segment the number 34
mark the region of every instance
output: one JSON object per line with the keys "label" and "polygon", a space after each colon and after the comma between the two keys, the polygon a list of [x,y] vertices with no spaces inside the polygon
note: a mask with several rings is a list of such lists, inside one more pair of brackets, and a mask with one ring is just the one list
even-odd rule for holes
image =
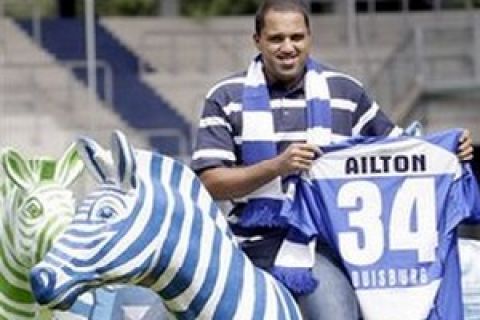
{"label": "number 34", "polygon": [[[342,186],[338,193],[337,204],[339,208],[348,210],[348,225],[357,231],[347,231],[339,233],[339,248],[343,258],[347,262],[354,265],[363,266],[370,265],[378,261],[384,254],[386,240],[389,246],[388,250],[413,250],[417,252],[419,262],[430,262],[435,260],[435,250],[438,244],[438,233],[436,227],[436,210],[435,183],[433,178],[410,178],[405,180],[395,194],[391,205],[390,220],[388,225],[384,225],[382,218],[382,211],[384,204],[379,186],[369,181],[352,181]],[[363,240],[361,245],[358,230],[363,233]]]}

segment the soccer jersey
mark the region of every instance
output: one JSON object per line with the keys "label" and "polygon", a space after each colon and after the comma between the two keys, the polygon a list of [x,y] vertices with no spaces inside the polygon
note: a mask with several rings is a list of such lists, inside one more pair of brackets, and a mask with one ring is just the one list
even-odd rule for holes
{"label": "soccer jersey", "polygon": [[456,227],[463,220],[479,221],[480,217],[480,197],[477,184],[470,169],[458,161],[455,152],[460,133],[459,129],[420,138],[365,138],[332,147],[316,160],[311,170],[297,183],[294,198],[285,217],[301,230],[312,235],[319,234],[334,248],[342,260],[356,293],[365,319],[393,320],[418,319],[463,319]]}

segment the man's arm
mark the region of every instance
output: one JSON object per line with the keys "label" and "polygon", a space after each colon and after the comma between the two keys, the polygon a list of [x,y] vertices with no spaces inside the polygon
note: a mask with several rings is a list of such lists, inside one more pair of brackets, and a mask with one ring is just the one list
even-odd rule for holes
{"label": "man's arm", "polygon": [[279,176],[284,176],[296,172],[310,169],[316,154],[320,152],[318,148],[312,145],[295,143],[291,145],[281,154],[274,158],[260,162],[251,166],[229,168],[225,167],[218,167],[204,170],[200,175],[201,180],[215,200],[223,200],[242,197],[254,191]]}

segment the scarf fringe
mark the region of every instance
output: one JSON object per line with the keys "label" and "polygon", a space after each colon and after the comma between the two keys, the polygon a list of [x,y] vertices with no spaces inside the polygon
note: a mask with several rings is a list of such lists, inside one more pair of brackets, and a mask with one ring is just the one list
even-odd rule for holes
{"label": "scarf fringe", "polygon": [[311,269],[307,268],[299,268],[283,267],[275,266],[270,269],[271,274],[288,288],[293,294],[297,296],[302,295],[306,295],[311,293],[315,290],[318,285],[318,281],[313,276]]}

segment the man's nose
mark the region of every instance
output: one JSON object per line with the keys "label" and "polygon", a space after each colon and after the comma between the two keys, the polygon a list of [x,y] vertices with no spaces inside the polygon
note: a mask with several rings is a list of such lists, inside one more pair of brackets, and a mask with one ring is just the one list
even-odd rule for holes
{"label": "man's nose", "polygon": [[292,40],[288,38],[287,38],[283,41],[282,46],[282,51],[287,52],[292,52],[296,49],[295,48],[294,44]]}

